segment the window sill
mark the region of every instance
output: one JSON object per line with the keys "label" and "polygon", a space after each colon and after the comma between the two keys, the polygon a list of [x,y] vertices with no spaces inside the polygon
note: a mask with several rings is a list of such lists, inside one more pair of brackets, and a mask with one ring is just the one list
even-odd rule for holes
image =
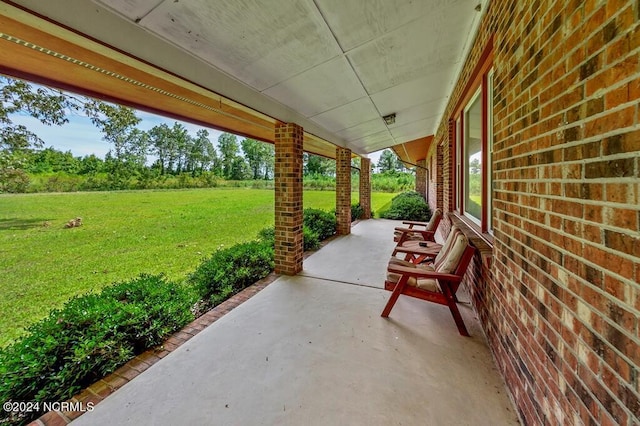
{"label": "window sill", "polygon": [[458,225],[458,227],[469,240],[471,244],[477,249],[481,257],[482,263],[485,267],[490,268],[492,263],[493,251],[493,236],[481,233],[476,224],[472,223],[470,220],[459,214],[454,212],[448,213],[448,217],[452,224]]}

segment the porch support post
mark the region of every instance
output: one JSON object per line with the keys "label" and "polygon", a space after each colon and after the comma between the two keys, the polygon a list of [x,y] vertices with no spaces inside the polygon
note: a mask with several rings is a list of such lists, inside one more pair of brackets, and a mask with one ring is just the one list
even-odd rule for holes
{"label": "porch support post", "polygon": [[363,211],[362,219],[371,219],[371,179],[370,175],[371,167],[371,160],[368,158],[361,158],[360,167],[359,197],[359,202],[361,207]]}
{"label": "porch support post", "polygon": [[422,159],[417,161],[416,174],[415,173],[416,178],[416,182],[415,184],[416,190],[426,201],[427,189],[427,176],[426,163],[426,159]]}
{"label": "porch support post", "polygon": [[302,180],[303,158],[303,128],[293,123],[276,124],[275,131],[275,168],[274,172],[275,194],[275,270],[277,274],[294,275],[302,270],[303,252],[303,191]]}
{"label": "porch support post", "polygon": [[337,146],[336,151],[336,203],[337,231],[337,235],[345,235],[350,234],[351,226],[351,150]]}

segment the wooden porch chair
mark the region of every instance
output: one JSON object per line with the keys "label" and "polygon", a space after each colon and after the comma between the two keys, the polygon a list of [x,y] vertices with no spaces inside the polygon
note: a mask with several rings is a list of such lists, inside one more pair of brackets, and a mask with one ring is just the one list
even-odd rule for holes
{"label": "wooden porch chair", "polygon": [[448,236],[443,245],[434,242],[412,241],[405,241],[402,245],[398,244],[393,250],[392,255],[394,257],[399,254],[404,255],[404,260],[416,264],[427,262],[434,262],[436,258],[441,252],[444,254],[452,244],[457,233],[460,232],[457,226],[453,225]]}
{"label": "wooden porch chair", "polygon": [[432,265],[416,264],[393,257],[389,263],[385,289],[393,291],[381,315],[383,317],[388,317],[398,298],[401,294],[448,306],[460,334],[464,336],[469,336],[468,332],[457,306],[457,301],[456,293],[469,264],[475,252],[475,248],[469,244],[467,237],[458,229],[450,233],[453,234],[451,243],[443,248],[434,261]]}
{"label": "wooden porch chair", "polygon": [[[442,218],[442,210],[438,208],[433,213],[429,221],[430,222],[406,221],[402,222],[409,227],[396,227],[394,231],[394,241],[400,245],[407,241],[413,240],[424,241],[430,241],[435,242],[435,233]],[[418,228],[416,227],[422,227],[425,229]]]}

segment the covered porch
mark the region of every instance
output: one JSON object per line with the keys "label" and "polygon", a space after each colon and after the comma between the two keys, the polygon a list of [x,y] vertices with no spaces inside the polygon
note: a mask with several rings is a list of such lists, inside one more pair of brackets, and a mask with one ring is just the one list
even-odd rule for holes
{"label": "covered porch", "polygon": [[[497,365],[524,424],[637,424],[640,417],[640,261],[640,109],[640,16],[638,2],[628,0],[535,2],[426,0],[422,1],[250,0],[227,2],[160,0],[18,0],[0,3],[0,72],[274,143],[276,150],[276,270],[285,276],[112,397],[78,422],[136,422],[148,417],[171,420],[231,423],[332,422],[497,424],[515,421],[473,314],[478,314]],[[362,171],[368,171],[367,155],[389,146],[416,169],[416,186],[432,207],[463,223],[478,252],[464,280],[474,308],[463,311],[473,338],[462,339],[444,308],[402,298],[387,322],[378,317],[387,294],[380,288],[392,238],[377,220],[359,224],[350,236],[351,158],[363,157]],[[336,208],[340,238],[302,264],[302,156],[304,151],[337,159]],[[370,186],[366,172],[359,183],[366,204]],[[446,219],[441,230],[448,233],[455,220]],[[339,247],[361,241],[362,247],[343,250]],[[379,233],[381,244],[366,240]]]}
{"label": "covered porch", "polygon": [[305,260],[303,272],[295,276],[283,276],[191,339],[72,423],[81,425],[198,424],[351,424],[383,425],[466,424],[506,425],[519,423],[491,355],[480,326],[464,292],[460,292],[461,310],[472,337],[460,337],[447,307],[401,296],[389,319],[380,318],[380,313],[390,293],[382,289],[387,261],[394,245],[392,240],[393,228],[400,222],[384,220],[367,220],[354,226],[350,235],[338,237]]}

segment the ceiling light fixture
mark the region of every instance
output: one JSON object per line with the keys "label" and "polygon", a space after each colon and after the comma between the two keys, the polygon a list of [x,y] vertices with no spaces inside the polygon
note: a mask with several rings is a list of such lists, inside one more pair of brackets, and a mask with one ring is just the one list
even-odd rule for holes
{"label": "ceiling light fixture", "polygon": [[396,113],[392,113],[382,117],[386,124],[387,125],[391,125],[395,123],[396,119]]}

